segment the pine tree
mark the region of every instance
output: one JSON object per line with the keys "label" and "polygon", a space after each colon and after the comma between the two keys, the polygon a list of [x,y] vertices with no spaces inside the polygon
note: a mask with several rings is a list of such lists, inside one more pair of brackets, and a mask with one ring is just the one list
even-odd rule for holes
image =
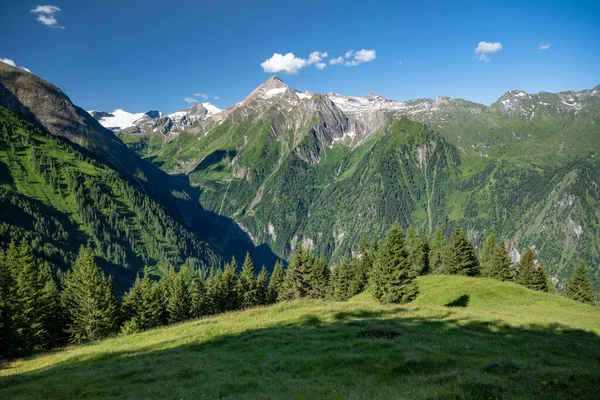
{"label": "pine tree", "polygon": [[280,294],[282,290],[285,279],[285,272],[283,268],[282,263],[278,260],[275,265],[273,271],[269,280],[268,292],[269,302],[274,303],[281,299]]}
{"label": "pine tree", "polygon": [[586,265],[582,261],[576,269],[571,279],[568,284],[565,294],[567,297],[580,302],[591,305],[595,304],[595,293],[589,281],[587,269]]}
{"label": "pine tree", "polygon": [[42,287],[41,299],[42,307],[41,311],[46,334],[43,347],[49,349],[66,344],[68,340],[68,336],[65,330],[67,322],[67,315],[62,303],[60,291],[52,275],[52,271],[48,265],[44,264],[40,271],[40,283]]}
{"label": "pine tree", "polygon": [[349,285],[349,295],[351,297],[364,291],[368,285],[368,278],[373,266],[373,261],[374,257],[373,253],[373,249],[369,247],[369,242],[364,235],[359,242],[358,252],[358,256],[352,260],[353,264],[353,270],[352,279]]}
{"label": "pine tree", "polygon": [[34,257],[28,244],[24,239],[18,247],[18,261],[15,271],[15,287],[16,311],[14,323],[15,328],[15,332],[19,340],[20,352],[23,354],[28,354],[34,351],[44,350],[48,334],[44,323],[45,315],[43,311],[43,284],[40,280],[38,268],[34,261]]}
{"label": "pine tree", "polygon": [[398,224],[396,222],[388,231],[385,243],[381,248],[376,259],[370,278],[370,287],[373,294],[380,303],[404,303],[412,301],[418,295],[418,289],[415,280],[416,274],[413,268],[409,265],[408,254],[405,247],[404,238]]}
{"label": "pine tree", "polygon": [[475,253],[473,246],[462,229],[457,227],[453,234],[453,242],[451,247],[452,255],[448,259],[448,264],[445,265],[444,272],[448,274],[464,275],[469,276],[477,276],[480,272],[479,262]]}
{"label": "pine tree", "polygon": [[428,242],[426,246],[424,239],[420,237],[416,229],[411,226],[410,225],[406,232],[406,247],[408,254],[409,265],[420,275],[428,269],[428,255],[424,254],[425,249],[428,248]]}
{"label": "pine tree", "polygon": [[163,302],[158,288],[158,284],[151,280],[147,269],[145,269],[142,279],[138,276],[129,291],[124,297],[123,302],[123,313],[126,321],[123,327],[123,332],[126,333],[140,332],[160,326],[161,322]]}
{"label": "pine tree", "polygon": [[212,310],[213,313],[221,313],[239,309],[241,305],[241,300],[239,297],[237,267],[236,259],[232,259],[231,263],[225,265],[223,269],[216,269],[213,275],[209,277],[209,282],[207,282],[207,290],[208,296],[211,300]]}
{"label": "pine tree", "polygon": [[352,261],[347,254],[342,258],[342,261],[334,268],[334,272],[332,276],[331,287],[331,292],[333,300],[338,301],[346,301],[350,296],[350,282],[352,274]]}
{"label": "pine tree", "polygon": [[68,325],[67,330],[73,343],[101,339],[115,332],[115,322],[118,318],[110,285],[110,281],[105,278],[102,272],[95,263],[93,251],[90,247],[82,247],[76,260],[74,268],[67,277],[63,294],[63,301],[67,310],[70,321]]}
{"label": "pine tree", "polygon": [[324,257],[320,257],[319,259],[313,259],[312,263],[312,267],[309,271],[309,276],[310,288],[308,294],[311,297],[317,299],[324,299],[327,293],[329,284],[330,272],[329,267]]}
{"label": "pine tree", "polygon": [[429,253],[429,268],[431,274],[436,274],[442,271],[444,263],[444,258],[446,247],[446,242],[442,230],[438,227],[435,232],[432,240],[430,244]]}
{"label": "pine tree", "polygon": [[257,305],[265,305],[269,303],[269,290],[268,273],[265,266],[263,265],[257,277]]}
{"label": "pine tree", "polygon": [[[13,323],[15,310],[14,311],[15,301],[14,292],[15,284],[10,265],[13,261],[8,258],[11,257],[0,250],[0,358],[4,358],[12,356],[15,351],[15,335]],[[15,248],[14,242],[11,242],[10,247]]]}
{"label": "pine tree", "polygon": [[311,282],[314,260],[309,251],[303,249],[301,243],[292,255],[286,272],[284,284],[282,290],[282,299],[286,300],[302,298],[306,296],[310,293],[312,286],[312,282]]}
{"label": "pine tree", "polygon": [[176,323],[188,320],[192,317],[193,281],[191,272],[187,267],[183,266],[175,276],[172,285],[167,305],[167,309],[169,316],[169,323]]}
{"label": "pine tree", "polygon": [[205,273],[199,273],[197,278],[194,284],[194,290],[192,302],[193,314],[194,317],[199,318],[211,314],[211,303],[208,295],[208,291],[207,287],[208,283],[208,278],[205,278]]}
{"label": "pine tree", "polygon": [[494,246],[490,254],[486,255],[487,258],[485,266],[482,270],[482,275],[488,277],[504,281],[511,280],[511,270],[510,272],[511,261],[508,256],[508,253],[503,242],[500,242]]}
{"label": "pine tree", "polygon": [[533,272],[535,267],[535,258],[533,250],[530,248],[528,248],[521,258],[519,264],[518,271],[516,281],[520,284],[525,286],[531,288],[533,276]]}
{"label": "pine tree", "polygon": [[239,283],[238,290],[242,308],[252,307],[258,304],[257,287],[257,283],[253,264],[249,253],[247,253],[238,281]]}
{"label": "pine tree", "polygon": [[487,276],[492,269],[490,263],[493,257],[494,252],[496,249],[497,243],[497,239],[495,235],[491,232],[484,243],[480,256],[481,266],[481,271],[482,275]]}
{"label": "pine tree", "polygon": [[430,250],[430,241],[429,237],[425,236],[421,238],[421,268],[418,275],[425,275],[429,274],[431,270],[430,267],[430,262],[429,258]]}
{"label": "pine tree", "polygon": [[534,266],[530,283],[529,288],[540,291],[544,292],[548,292],[548,278],[542,263],[540,261],[537,266]]}

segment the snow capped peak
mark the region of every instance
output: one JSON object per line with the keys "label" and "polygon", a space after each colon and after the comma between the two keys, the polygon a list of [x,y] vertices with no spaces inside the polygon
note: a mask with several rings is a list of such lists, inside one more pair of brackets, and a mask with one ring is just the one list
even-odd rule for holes
{"label": "snow capped peak", "polygon": [[158,118],[160,113],[157,111],[150,111],[143,113],[131,113],[121,109],[115,109],[109,113],[100,111],[92,110],[87,112],[93,117],[103,126],[108,129],[115,131],[132,127],[136,125],[139,121],[146,119],[152,120]]}
{"label": "snow capped peak", "polygon": [[203,102],[205,103],[201,103],[206,110],[208,115],[213,115],[218,113],[222,111],[221,109],[215,106],[209,102]]}

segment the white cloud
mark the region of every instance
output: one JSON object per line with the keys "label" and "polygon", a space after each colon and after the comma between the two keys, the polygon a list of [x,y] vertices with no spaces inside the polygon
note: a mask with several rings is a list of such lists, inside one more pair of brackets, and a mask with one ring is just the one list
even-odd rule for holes
{"label": "white cloud", "polygon": [[321,70],[325,68],[327,64],[322,62],[318,62],[320,63],[316,63],[315,66],[317,69]]}
{"label": "white cloud", "polygon": [[346,52],[343,56],[338,56],[340,57],[330,59],[329,63],[332,65],[342,64],[346,66],[357,66],[363,63],[370,62],[376,58],[376,51],[374,50],[361,49],[361,50],[355,52],[351,50]]}
{"label": "white cloud", "polygon": [[218,96],[214,96],[213,98],[214,100],[218,100],[221,98]]}
{"label": "white cloud", "polygon": [[195,93],[194,96],[197,97],[207,100],[208,99],[208,95],[207,94],[199,93]]}
{"label": "white cloud", "polygon": [[307,63],[308,65],[320,63],[321,62],[323,58],[327,58],[329,56],[327,52],[323,52],[315,51],[309,55]]}
{"label": "white cloud", "polygon": [[398,65],[402,66],[403,65],[403,61],[401,59],[398,63]]}
{"label": "white cloud", "polygon": [[288,74],[298,74],[299,70],[307,65],[307,60],[300,58],[296,58],[292,52],[283,55],[278,53],[274,53],[272,57],[264,61],[261,65],[265,72],[273,73],[282,72]]}
{"label": "white cloud", "polygon": [[492,60],[486,55],[489,54],[494,53],[502,49],[502,44],[499,42],[488,42],[480,41],[474,52],[479,56],[479,60],[486,62]]}
{"label": "white cloud", "polygon": [[200,101],[196,99],[191,97],[186,97],[184,100],[188,103],[194,104],[192,103],[197,103]]}
{"label": "white cloud", "polygon": [[551,46],[551,44],[549,43],[540,43],[538,47],[539,50],[546,50],[550,48]]}
{"label": "white cloud", "polygon": [[[10,65],[14,67],[17,67],[17,66],[15,62],[11,59],[5,58],[0,58],[0,62]],[[31,71],[27,68],[23,66],[19,66],[18,68],[19,68],[28,72],[31,73]]]}
{"label": "white cloud", "polygon": [[41,6],[39,4],[36,8],[31,10],[32,13],[52,14],[53,14],[62,10],[59,7],[50,5]]}
{"label": "white cloud", "polygon": [[374,50],[370,50],[362,49],[355,53],[354,57],[357,62],[361,63],[366,62],[370,62],[376,58],[376,51]]}
{"label": "white cloud", "polygon": [[38,14],[36,20],[45,25],[52,28],[64,29],[66,27],[58,25],[58,22],[54,16],[54,14],[61,11],[59,7],[51,5],[46,5],[42,6],[38,5],[35,9],[29,11],[34,14]]}

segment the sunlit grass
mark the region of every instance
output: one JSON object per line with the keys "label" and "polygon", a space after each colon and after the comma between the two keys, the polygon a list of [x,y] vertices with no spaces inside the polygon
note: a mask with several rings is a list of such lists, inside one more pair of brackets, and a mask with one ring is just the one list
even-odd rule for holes
{"label": "sunlit grass", "polygon": [[[228,314],[129,336],[117,337],[84,346],[74,346],[49,354],[6,364],[0,372],[0,399],[55,398],[70,399],[93,398],[139,398],[182,399],[212,398],[278,399],[457,398],[594,398],[600,389],[600,310],[556,296],[531,291],[517,285],[485,279],[440,276],[419,278],[421,296],[407,306],[380,306],[366,293],[343,303],[304,300]],[[364,331],[393,332],[398,336],[390,339],[365,338]]]}

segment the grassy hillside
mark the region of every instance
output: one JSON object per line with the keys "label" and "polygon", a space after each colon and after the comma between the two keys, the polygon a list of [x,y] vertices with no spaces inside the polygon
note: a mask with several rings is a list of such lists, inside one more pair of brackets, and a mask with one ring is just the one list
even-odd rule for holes
{"label": "grassy hillside", "polygon": [[398,398],[475,399],[490,398],[593,399],[600,389],[600,310],[560,297],[532,291],[511,283],[454,276],[419,277],[421,293],[415,302],[405,306],[381,306],[366,293],[343,303],[312,301],[291,302],[219,316],[130,336],[119,337],[83,346],[75,346],[26,360],[19,360],[3,365],[0,371],[0,398],[14,399],[157,398],[195,399],[199,398],[334,399]]}

